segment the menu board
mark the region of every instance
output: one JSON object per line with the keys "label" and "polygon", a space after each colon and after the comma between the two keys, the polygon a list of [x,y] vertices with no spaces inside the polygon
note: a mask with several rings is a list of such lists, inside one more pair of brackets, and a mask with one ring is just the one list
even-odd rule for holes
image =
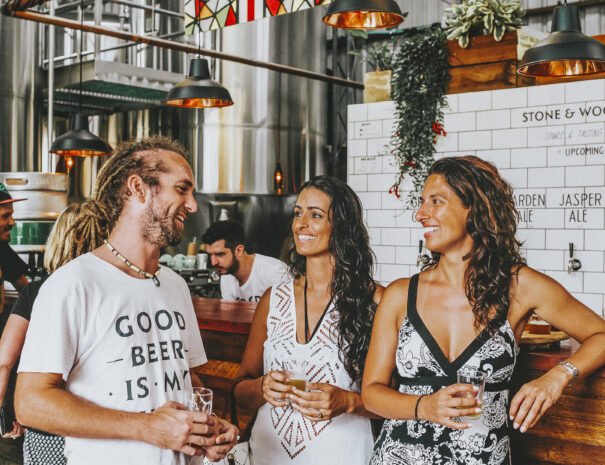
{"label": "menu board", "polygon": [[[528,170],[528,185],[540,185],[545,187],[520,189],[515,189],[514,200],[520,215],[520,227],[531,228],[596,229],[605,227],[603,211],[605,190],[602,183],[581,182],[576,179],[569,180],[575,166],[585,169],[587,165],[594,165],[594,172],[602,171],[605,163],[605,101],[596,103],[581,103],[517,109],[511,111],[511,127],[527,127],[527,147],[546,151],[546,166],[542,169]],[[544,178],[536,182],[531,176],[540,176]]]}

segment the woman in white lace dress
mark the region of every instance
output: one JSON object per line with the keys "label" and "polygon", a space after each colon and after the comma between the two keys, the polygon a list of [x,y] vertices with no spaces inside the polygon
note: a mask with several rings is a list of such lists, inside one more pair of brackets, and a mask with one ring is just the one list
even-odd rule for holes
{"label": "woman in white lace dress", "polygon": [[[373,445],[369,419],[371,415],[363,406],[359,392],[374,314],[383,289],[372,280],[373,259],[366,230],[363,224],[361,202],[348,185],[336,179],[320,176],[306,183],[302,188],[296,202],[292,226],[293,242],[289,255],[290,265],[294,278],[268,290],[259,302],[238,376],[240,380],[233,391],[239,405],[260,407],[249,441],[253,465],[292,465],[328,463],[332,465],[367,465]],[[299,390],[289,385],[282,368],[288,358],[306,362],[307,391]]]}
{"label": "woman in white lace dress", "polygon": [[[510,463],[509,422],[523,433],[532,427],[547,409],[555,403],[573,378],[585,376],[605,364],[605,321],[573,297],[554,280],[526,266],[519,252],[520,242],[515,238],[518,215],[514,205],[511,187],[501,178],[493,165],[473,156],[441,159],[434,163],[424,187],[416,218],[423,226],[427,249],[432,252],[432,259],[419,275],[396,281],[388,286],[377,312],[363,380],[363,399],[368,409],[387,418],[379,437],[370,464],[375,465],[494,465]],[[508,387],[518,352],[517,344],[532,312],[583,343],[574,355],[539,378],[523,386],[509,404]],[[475,368],[487,373],[486,390],[480,405],[470,385],[457,383],[456,372],[462,368]],[[393,389],[389,383],[395,369],[398,389]],[[481,413],[480,418],[469,420],[467,416]]]}

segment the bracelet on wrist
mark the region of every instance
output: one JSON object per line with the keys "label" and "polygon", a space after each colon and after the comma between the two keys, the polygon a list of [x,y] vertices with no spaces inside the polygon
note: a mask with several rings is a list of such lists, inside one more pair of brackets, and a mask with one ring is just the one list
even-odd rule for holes
{"label": "bracelet on wrist", "polygon": [[268,374],[264,374],[261,379],[260,390],[262,395],[263,393],[264,395],[263,390],[263,386],[265,378],[267,375]]}
{"label": "bracelet on wrist", "polygon": [[573,383],[578,376],[579,372],[578,369],[573,363],[566,360],[567,361],[562,361],[558,363],[557,362],[557,366],[562,366],[572,377],[568,385],[569,386]]}
{"label": "bracelet on wrist", "polygon": [[414,412],[414,419],[415,421],[419,421],[418,413],[418,409],[419,405],[421,399],[427,395],[425,394],[419,396],[416,402]]}

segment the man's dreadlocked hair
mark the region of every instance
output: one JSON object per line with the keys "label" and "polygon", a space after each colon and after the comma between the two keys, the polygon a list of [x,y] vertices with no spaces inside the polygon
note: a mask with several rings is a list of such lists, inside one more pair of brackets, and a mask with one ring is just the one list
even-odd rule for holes
{"label": "man's dreadlocked hair", "polygon": [[159,173],[167,172],[167,166],[160,157],[156,156],[159,150],[163,150],[173,152],[187,158],[188,154],[185,148],[177,142],[167,138],[158,136],[137,140],[133,140],[122,143],[115,148],[111,157],[103,165],[97,178],[94,197],[99,207],[104,213],[107,223],[109,233],[114,228],[123,210],[126,199],[130,193],[127,188],[126,183],[128,177],[134,174],[139,175],[146,184],[153,188],[159,186]]}

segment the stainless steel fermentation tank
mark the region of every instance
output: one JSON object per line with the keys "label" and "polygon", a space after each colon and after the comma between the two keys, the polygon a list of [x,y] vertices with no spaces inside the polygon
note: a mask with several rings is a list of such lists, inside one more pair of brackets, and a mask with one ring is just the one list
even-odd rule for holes
{"label": "stainless steel fermentation tank", "polygon": [[[198,120],[192,119],[197,130],[191,133],[195,139],[188,146],[198,153],[196,169],[200,191],[196,196],[200,212],[191,218],[185,230],[186,242],[194,237],[200,241],[203,233],[212,222],[226,215],[241,222],[246,232],[248,251],[280,257],[285,239],[290,235],[290,220],[298,186],[314,175],[325,173],[327,160],[326,138],[327,126],[327,85],[321,82],[224,61],[215,63],[218,79],[230,91],[235,103],[232,107],[200,111]],[[321,21],[322,7],[234,26],[203,36],[206,47],[265,61],[276,62],[320,72],[325,72],[325,27]],[[273,175],[278,159],[284,174],[286,191],[291,195],[279,196],[273,194]]]}
{"label": "stainless steel fermentation tank", "polygon": [[[227,108],[198,110],[173,108],[161,106],[103,116],[97,119],[97,133],[114,145],[123,139],[161,134],[180,140],[190,152],[198,190],[207,193],[254,193],[265,194],[273,192],[273,175],[278,159],[281,163],[286,192],[294,192],[302,182],[312,176],[326,171],[327,153],[326,141],[327,125],[327,83],[226,61],[210,60],[214,75],[231,93],[235,104]],[[321,7],[292,14],[250,22],[202,34],[201,46],[261,61],[275,62],[319,72],[325,72],[325,27],[321,21]],[[175,63],[174,51],[163,51],[173,57],[150,62]],[[178,54],[183,62],[183,72],[189,67],[189,57]],[[83,195],[87,194],[87,187],[83,185]]]}
{"label": "stainless steel fermentation tank", "polygon": [[[160,134],[180,140],[191,153],[190,161],[195,175],[200,206],[199,218],[193,218],[194,227],[188,227],[186,240],[202,234],[208,222],[214,220],[208,206],[216,194],[233,196],[238,205],[237,212],[248,230],[252,224],[268,224],[274,212],[281,212],[281,225],[289,218],[287,198],[273,196],[273,175],[278,159],[281,164],[286,192],[293,193],[308,177],[326,172],[327,83],[225,61],[211,60],[214,77],[229,89],[236,103],[232,107],[206,110],[177,109],[155,105],[91,117],[91,130],[114,146],[124,139]],[[0,153],[3,171],[40,170],[42,157],[46,156],[46,120],[41,96],[46,84],[46,73],[38,67],[37,40],[38,25],[0,15],[2,43],[13,45],[0,51],[0,65],[13,71],[9,79],[1,81],[0,112],[3,123],[0,127]],[[202,34],[202,46],[262,61],[279,63],[322,73],[325,69],[326,29],[321,20],[323,8],[315,8],[293,14],[259,20]],[[96,59],[149,67],[185,74],[190,57],[178,52],[136,46],[116,52],[104,52]],[[70,180],[70,200],[90,196],[103,158],[78,159]],[[58,65],[76,62],[77,36],[74,31],[56,28],[56,56],[72,56]],[[122,26],[143,34],[140,10],[126,9],[118,13]],[[65,108],[58,103],[60,95],[55,102],[55,121],[56,135],[68,129]],[[175,32],[174,21],[156,21],[158,35]],[[255,248],[277,250],[273,243],[283,240],[266,238],[266,243]],[[175,0],[170,0],[162,8],[176,10],[183,7]],[[101,49],[112,46],[111,37],[95,42]],[[85,37],[85,51],[90,50],[93,39]],[[250,230],[251,237],[267,236]],[[105,4],[104,11],[116,5]],[[9,86],[17,90],[6,91]]]}
{"label": "stainless steel fermentation tank", "polygon": [[0,85],[0,171],[32,171],[40,169],[40,155],[39,144],[41,135],[41,112],[40,97],[42,86],[42,74],[38,65],[38,25],[0,15],[0,68],[1,72]]}

